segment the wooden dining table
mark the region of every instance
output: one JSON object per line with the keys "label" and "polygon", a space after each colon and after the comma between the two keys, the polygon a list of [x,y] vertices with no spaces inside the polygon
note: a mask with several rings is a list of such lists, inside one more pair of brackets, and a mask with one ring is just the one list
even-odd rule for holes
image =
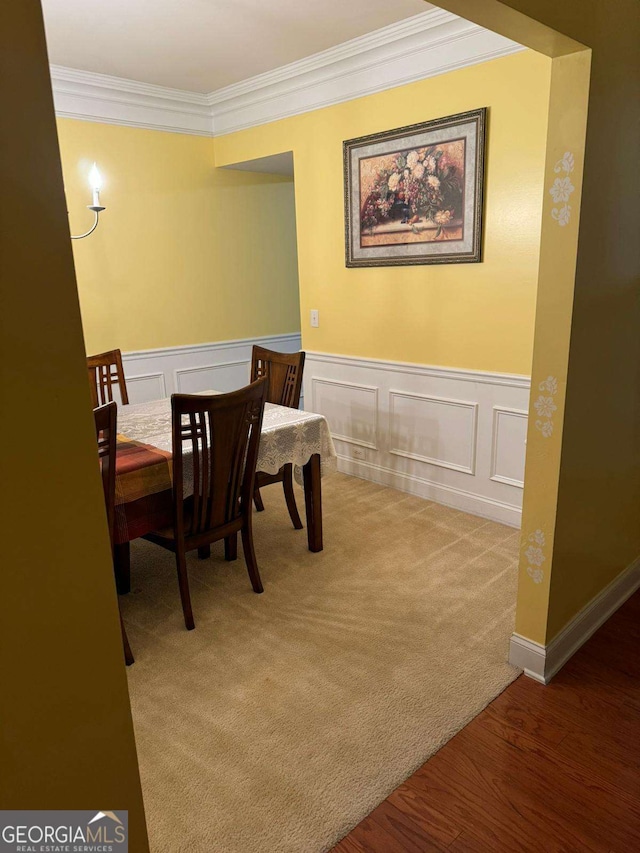
{"label": "wooden dining table", "polygon": [[[122,594],[130,590],[130,542],[152,531],[171,524],[173,519],[172,494],[172,418],[170,397],[165,399],[119,407],[117,424],[115,550],[118,591]],[[308,549],[313,552],[322,551],[323,544],[321,477],[336,469],[337,457],[326,419],[318,414],[266,403],[264,413],[258,457],[257,470],[275,475],[284,464],[293,463],[296,480],[304,486]],[[185,489],[190,488],[191,478],[189,443],[185,443],[183,450]],[[204,390],[203,395],[217,392]]]}

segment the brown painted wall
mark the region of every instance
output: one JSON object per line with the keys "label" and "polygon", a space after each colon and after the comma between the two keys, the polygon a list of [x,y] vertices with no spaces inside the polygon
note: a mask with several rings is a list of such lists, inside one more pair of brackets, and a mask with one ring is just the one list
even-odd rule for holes
{"label": "brown painted wall", "polygon": [[[585,159],[561,460],[546,639],[551,640],[570,619],[640,555],[640,246],[640,172],[637,163],[640,146],[640,4],[635,0],[561,0],[442,0],[439,5],[554,56],[578,47],[549,33],[539,22],[592,49]],[[546,319],[538,314],[536,336]],[[566,103],[567,116],[574,105]]]}
{"label": "brown painted wall", "polygon": [[40,5],[39,0],[5,0],[0,6],[0,128],[1,392],[0,477],[3,484],[0,709],[0,808],[129,809],[132,851],[148,851],[142,799],[119,630],[118,615],[96,451],[77,294],[69,236]]}
{"label": "brown painted wall", "polygon": [[[578,9],[573,34],[593,48],[580,229],[559,493],[554,570],[552,574],[548,638],[553,638],[571,617],[640,554],[640,170],[637,163],[640,146],[640,4],[635,0],[619,0],[607,3],[584,2],[568,4]],[[564,27],[563,4],[556,4]]]}

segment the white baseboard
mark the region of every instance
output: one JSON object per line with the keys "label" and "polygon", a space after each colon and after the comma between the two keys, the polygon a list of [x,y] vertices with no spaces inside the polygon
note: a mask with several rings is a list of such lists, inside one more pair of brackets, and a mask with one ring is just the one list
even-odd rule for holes
{"label": "white baseboard", "polygon": [[304,384],[307,407],[326,416],[339,454],[339,470],[515,527],[520,527],[525,449],[530,377],[361,358],[307,351]]}
{"label": "white baseboard", "polygon": [[231,391],[248,383],[252,348],[254,344],[278,351],[291,352],[299,350],[301,346],[301,337],[299,332],[285,334],[215,342],[203,344],[127,352],[123,353],[123,364],[130,403],[146,402],[180,392],[192,393],[213,388],[222,391]]}
{"label": "white baseboard", "polygon": [[492,520],[498,521],[513,527],[519,528],[521,524],[521,508],[510,504],[500,502],[478,494],[454,488],[416,476],[415,474],[409,475],[378,465],[362,461],[358,461],[338,454],[338,469],[344,473],[394,488],[407,493]]}
{"label": "white baseboard", "polygon": [[511,664],[524,670],[526,675],[543,684],[547,684],[579,649],[640,586],[640,556],[619,575],[573,618],[557,636],[546,646],[532,641],[516,633],[511,637],[509,660]]}
{"label": "white baseboard", "polygon": [[550,678],[545,681],[545,646],[527,638],[514,632],[511,637],[510,643],[509,660],[510,664],[524,671],[525,675],[543,684],[547,683]]}

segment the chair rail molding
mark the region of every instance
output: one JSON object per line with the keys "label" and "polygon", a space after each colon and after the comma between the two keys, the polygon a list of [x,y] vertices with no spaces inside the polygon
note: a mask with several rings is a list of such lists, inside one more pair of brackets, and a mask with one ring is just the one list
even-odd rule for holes
{"label": "chair rail molding", "polygon": [[217,136],[339,103],[525,50],[521,45],[443,10],[432,9],[308,57],[209,93],[184,91],[101,74],[52,65],[51,72],[56,113],[63,117],[207,136]]}
{"label": "chair rail molding", "polygon": [[284,352],[295,352],[301,348],[301,337],[299,332],[276,335],[239,339],[192,345],[124,352],[122,358],[131,403],[147,402],[169,396],[173,393],[192,393],[213,388],[222,391],[231,391],[248,384],[252,349],[254,344]]}
{"label": "chair rail molding", "polygon": [[526,431],[530,378],[526,376],[406,363],[307,351],[304,384],[308,407],[326,416],[335,442],[341,471],[516,527],[520,527]]}
{"label": "chair rail molding", "polygon": [[516,633],[511,636],[509,662],[524,671],[527,676],[543,684],[548,684],[557,673],[567,662],[610,617],[620,607],[640,588],[640,557],[638,557],[574,617],[550,643],[546,645],[537,643]]}

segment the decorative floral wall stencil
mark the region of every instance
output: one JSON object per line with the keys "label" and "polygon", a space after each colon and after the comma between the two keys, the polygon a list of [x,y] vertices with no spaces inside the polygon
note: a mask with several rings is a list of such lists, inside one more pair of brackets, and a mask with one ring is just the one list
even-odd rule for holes
{"label": "decorative floral wall stencil", "polygon": [[569,177],[563,178],[556,178],[553,185],[550,190],[551,195],[556,203],[563,201],[568,202],[571,194],[575,189]]}
{"label": "decorative floral wall stencil", "polygon": [[562,171],[569,173],[573,172],[575,163],[574,156],[571,152],[565,152],[562,158],[558,160],[554,167],[554,172],[558,173]]}
{"label": "decorative floral wall stencil", "polygon": [[535,407],[538,414],[543,417],[551,418],[554,412],[557,408],[553,401],[553,397],[549,396],[549,397],[540,396],[536,402]]}
{"label": "decorative floral wall stencil", "polygon": [[547,379],[540,383],[539,388],[542,391],[548,391],[552,396],[556,394],[558,390],[558,382],[556,378],[550,375]]}
{"label": "decorative floral wall stencil", "polygon": [[537,414],[538,418],[535,423],[536,428],[542,433],[543,437],[548,438],[552,435],[554,425],[552,419],[557,407],[554,401],[554,397],[557,393],[558,389],[558,382],[556,378],[548,375],[547,379],[539,384],[539,390],[546,393],[541,394],[533,404]]}
{"label": "decorative floral wall stencil", "polygon": [[571,206],[567,204],[558,209],[554,208],[552,211],[552,216],[559,224],[561,226],[567,225],[570,220],[571,212]]}
{"label": "decorative floral wall stencil", "polygon": [[544,532],[540,528],[529,536],[525,544],[526,548],[524,555],[528,563],[527,573],[537,585],[542,582],[544,575],[543,571],[541,567],[546,558],[543,552],[543,549],[546,543],[546,538]]}
{"label": "decorative floral wall stencil", "polygon": [[563,203],[561,207],[557,207],[553,208],[551,214],[553,219],[557,221],[560,226],[566,226],[570,220],[571,214],[571,206],[569,203],[570,195],[574,192],[575,188],[568,176],[574,169],[575,162],[574,155],[570,152],[565,152],[562,158],[555,163],[554,172],[557,174],[563,171],[567,173],[565,177],[556,178],[549,192],[553,196],[553,201],[557,204]]}

